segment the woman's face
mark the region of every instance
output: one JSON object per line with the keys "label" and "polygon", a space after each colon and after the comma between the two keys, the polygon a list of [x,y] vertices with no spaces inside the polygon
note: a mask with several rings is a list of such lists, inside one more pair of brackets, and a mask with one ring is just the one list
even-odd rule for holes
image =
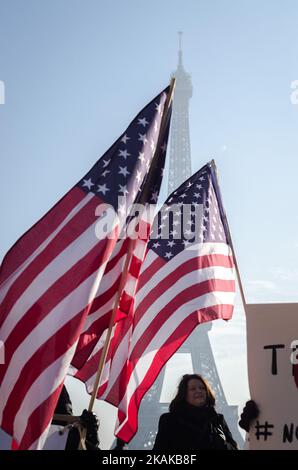
{"label": "woman's face", "polygon": [[188,381],[187,388],[186,401],[191,405],[201,407],[199,406],[204,406],[206,403],[207,397],[207,393],[206,388],[203,382],[199,379],[191,379]]}

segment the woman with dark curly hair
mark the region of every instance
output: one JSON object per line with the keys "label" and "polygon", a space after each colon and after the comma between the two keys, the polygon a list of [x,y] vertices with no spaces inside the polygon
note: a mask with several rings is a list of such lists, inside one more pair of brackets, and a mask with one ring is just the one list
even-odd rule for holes
{"label": "woman with dark curly hair", "polygon": [[170,404],[169,413],[165,413],[160,417],[158,431],[153,449],[153,451],[196,451],[204,449],[211,450],[237,450],[237,444],[234,440],[223,416],[215,411],[215,396],[208,382],[200,374],[188,374],[183,376],[178,387],[178,391],[175,397]]}

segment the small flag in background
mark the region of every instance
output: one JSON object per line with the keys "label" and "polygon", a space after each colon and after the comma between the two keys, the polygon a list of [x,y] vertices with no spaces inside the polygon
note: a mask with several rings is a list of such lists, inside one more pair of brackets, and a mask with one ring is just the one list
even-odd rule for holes
{"label": "small flag in background", "polygon": [[[87,317],[93,314],[103,274],[107,268],[111,269],[119,248],[125,254],[123,243],[112,256],[119,234],[125,225],[130,206],[141,198],[143,191],[147,191],[146,182],[155,150],[164,161],[164,154],[155,147],[162,144],[160,140],[160,129],[169,87],[142,110],[123,134],[94,166],[49,212],[21,237],[6,255],[1,266],[0,277],[0,338],[5,344],[5,364],[0,365],[0,426],[15,439],[20,449],[38,449],[42,448],[63,383]],[[109,206],[120,216],[113,218],[112,224],[104,224]],[[99,228],[109,226],[103,236],[98,238]],[[158,193],[161,177],[156,182]]]}

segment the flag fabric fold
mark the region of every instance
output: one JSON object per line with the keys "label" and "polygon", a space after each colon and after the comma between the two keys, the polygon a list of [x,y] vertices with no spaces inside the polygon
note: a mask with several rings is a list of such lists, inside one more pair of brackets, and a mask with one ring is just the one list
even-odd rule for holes
{"label": "flag fabric fold", "polygon": [[[169,91],[169,87],[156,97],[140,112],[121,136],[82,179],[41,219],[19,239],[6,255],[1,265],[0,278],[0,339],[5,345],[5,363],[0,365],[0,426],[15,439],[20,449],[41,449],[43,445],[66,374],[79,344],[80,360],[84,362],[94,348],[89,344],[93,337],[97,338],[99,329],[105,330],[127,249],[127,239],[118,239],[126,226],[132,205],[139,201],[145,191],[149,200],[155,197],[154,191],[158,193],[162,177],[165,153],[160,134],[162,120]],[[150,192],[146,183],[151,170],[153,155],[156,155],[155,170],[156,179],[151,181]],[[87,344],[82,340],[84,331],[89,333]],[[110,276],[108,285],[104,276],[108,271]]]}

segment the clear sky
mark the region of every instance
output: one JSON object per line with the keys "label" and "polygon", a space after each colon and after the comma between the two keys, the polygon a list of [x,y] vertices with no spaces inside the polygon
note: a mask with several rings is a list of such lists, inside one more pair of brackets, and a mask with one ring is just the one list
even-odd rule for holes
{"label": "clear sky", "polygon": [[[25,0],[0,0],[0,80],[5,86],[5,104],[0,104],[0,147],[1,169],[0,200],[1,211],[0,256],[68,190],[86,173],[100,155],[111,145],[141,108],[169,83],[170,74],[177,66],[177,30],[183,30],[183,58],[185,69],[191,74],[194,91],[190,104],[192,163],[195,171],[212,158],[216,160],[220,175],[221,187],[247,301],[298,301],[298,218],[297,214],[298,130],[298,106],[291,102],[291,82],[298,79],[298,2],[294,0],[161,0],[105,0]],[[239,297],[234,319],[226,325],[215,324],[210,336],[222,381],[230,404],[242,405],[248,396],[246,370],[245,319]],[[235,385],[235,372],[244,377]]]}

